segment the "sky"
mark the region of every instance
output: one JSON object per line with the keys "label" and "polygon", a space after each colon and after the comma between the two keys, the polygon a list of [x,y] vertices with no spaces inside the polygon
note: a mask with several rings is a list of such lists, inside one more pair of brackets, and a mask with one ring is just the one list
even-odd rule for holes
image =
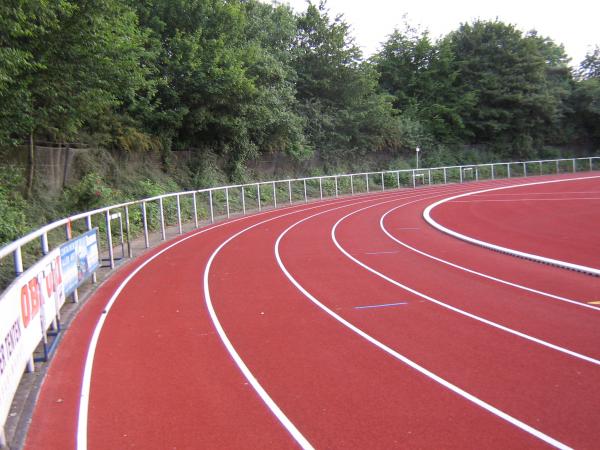
{"label": "sky", "polygon": [[[345,22],[351,25],[351,32],[356,44],[361,48],[365,56],[370,56],[378,50],[379,46],[395,28],[403,29],[403,15],[407,15],[408,23],[422,30],[429,30],[431,38],[437,38],[457,29],[461,23],[470,22],[477,19],[488,20],[497,20],[515,25],[521,31],[537,30],[539,35],[551,38],[556,44],[563,44],[567,55],[572,58],[571,65],[577,67],[587,53],[591,53],[596,45],[600,46],[600,27],[597,22],[600,17],[600,1],[596,0],[499,0],[495,1],[475,0],[453,0],[449,1],[431,0],[327,0],[327,6],[333,19],[337,14],[343,14]],[[289,4],[295,11],[300,12],[306,9],[306,0],[278,0],[278,3]]]}

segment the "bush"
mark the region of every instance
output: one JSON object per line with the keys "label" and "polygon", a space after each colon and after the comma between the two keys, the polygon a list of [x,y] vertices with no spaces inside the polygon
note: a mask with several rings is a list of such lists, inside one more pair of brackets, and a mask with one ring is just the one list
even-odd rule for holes
{"label": "bush", "polygon": [[93,171],[84,176],[78,183],[73,186],[68,188],[64,193],[64,199],[68,210],[72,212],[81,212],[88,211],[121,202],[123,198],[122,194],[119,190],[109,187],[102,178],[102,177]]}
{"label": "bush", "polygon": [[13,166],[9,166],[0,172],[0,246],[15,240],[27,232],[28,228],[25,211],[27,207],[27,204],[18,188],[23,185],[21,170]]}

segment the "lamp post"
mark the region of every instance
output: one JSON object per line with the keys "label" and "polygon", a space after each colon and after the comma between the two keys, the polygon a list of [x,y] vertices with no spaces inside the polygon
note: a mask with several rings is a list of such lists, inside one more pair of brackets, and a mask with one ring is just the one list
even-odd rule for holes
{"label": "lamp post", "polygon": [[420,149],[417,145],[416,150],[416,169],[419,169],[419,155]]}

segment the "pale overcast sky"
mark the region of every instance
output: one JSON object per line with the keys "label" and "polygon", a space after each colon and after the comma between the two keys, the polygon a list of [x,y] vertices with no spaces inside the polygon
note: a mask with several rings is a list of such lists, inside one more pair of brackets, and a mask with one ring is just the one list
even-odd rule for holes
{"label": "pale overcast sky", "polygon": [[[522,31],[537,30],[540,35],[548,37],[558,44],[563,44],[573,66],[578,66],[588,52],[592,51],[596,45],[600,45],[600,1],[596,0],[507,0],[490,2],[483,0],[454,0],[450,1],[422,0],[403,1],[383,0],[328,0],[327,4],[332,16],[343,14],[345,21],[352,26],[352,34],[366,56],[373,54],[396,26],[402,29],[403,15],[407,14],[408,21],[412,26],[420,25],[420,29],[428,29],[431,36],[435,38],[457,29],[461,22],[471,22],[476,19],[492,20],[497,18],[503,22],[513,24]],[[280,0],[279,3],[287,3],[299,12],[306,9],[306,0]]]}

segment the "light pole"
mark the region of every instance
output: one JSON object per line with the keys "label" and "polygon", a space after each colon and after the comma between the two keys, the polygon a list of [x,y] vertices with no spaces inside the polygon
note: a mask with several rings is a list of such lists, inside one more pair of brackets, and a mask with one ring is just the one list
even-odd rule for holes
{"label": "light pole", "polygon": [[417,145],[416,150],[416,169],[419,169],[419,155],[420,149]]}

